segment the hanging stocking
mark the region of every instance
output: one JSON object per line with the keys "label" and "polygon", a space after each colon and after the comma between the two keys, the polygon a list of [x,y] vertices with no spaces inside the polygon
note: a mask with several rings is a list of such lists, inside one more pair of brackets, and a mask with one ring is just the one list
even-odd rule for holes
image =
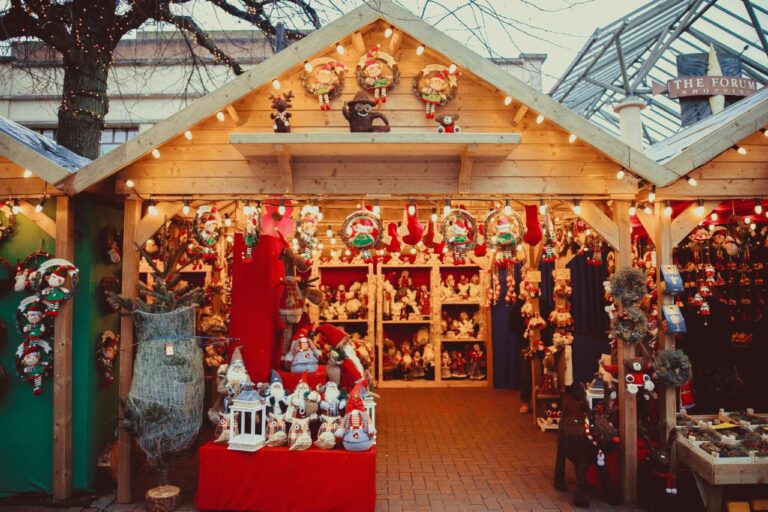
{"label": "hanging stocking", "polygon": [[525,205],[525,220],[527,231],[524,237],[524,241],[530,246],[536,246],[542,239],[542,231],[538,216],[538,207],[535,205]]}

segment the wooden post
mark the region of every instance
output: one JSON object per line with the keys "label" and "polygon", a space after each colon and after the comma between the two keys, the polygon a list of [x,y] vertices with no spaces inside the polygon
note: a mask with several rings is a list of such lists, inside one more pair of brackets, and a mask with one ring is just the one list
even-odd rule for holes
{"label": "wooden post", "polygon": [[[124,212],[124,225],[122,267],[122,297],[132,298],[136,297],[136,288],[139,278],[139,264],[140,256],[134,244],[136,235],[136,227],[140,220],[142,204],[140,200],[131,198],[125,201]],[[119,422],[123,421],[125,410],[125,402],[131,386],[133,359],[133,346],[134,342],[132,316],[123,316],[121,320],[120,334],[119,375]],[[129,503],[131,499],[131,454],[132,440],[130,434],[124,429],[120,427],[118,437],[117,501],[121,503]]]}
{"label": "wooden post", "polygon": [[[71,471],[72,455],[72,331],[73,321],[72,300],[68,300],[60,307],[54,329],[53,382],[53,494],[54,500],[59,501],[69,498],[72,488],[72,475]],[[57,258],[62,258],[72,262],[74,258],[74,217],[73,206],[68,196],[59,196],[56,202],[56,226],[55,253]]]}
{"label": "wooden post", "polygon": [[[617,384],[620,413],[620,471],[622,496],[625,502],[636,502],[637,472],[637,409],[636,396],[627,392],[624,385],[625,379],[625,372],[623,361],[635,357],[636,351],[634,346],[625,346],[620,338],[617,342],[618,357],[616,363],[618,367],[618,380]],[[615,248],[617,253],[616,262],[616,270],[631,268],[631,230],[628,201],[614,200],[613,213],[614,221],[618,229],[618,244]]]}
{"label": "wooden post", "polygon": [[[673,264],[672,219],[664,214],[662,207],[655,207],[655,221],[656,233],[655,237],[657,278],[657,288],[659,315],[660,323],[663,318],[662,307],[666,305],[674,304],[673,296],[663,294],[663,279],[661,275],[661,266]],[[675,427],[677,401],[675,388],[665,386],[659,395],[660,442],[664,443],[671,429]],[[659,350],[675,349],[675,335],[666,335],[660,327],[659,332]]]}

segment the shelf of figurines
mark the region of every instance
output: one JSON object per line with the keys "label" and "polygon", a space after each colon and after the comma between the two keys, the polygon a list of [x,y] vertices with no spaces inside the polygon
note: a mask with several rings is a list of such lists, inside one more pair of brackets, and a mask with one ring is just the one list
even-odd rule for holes
{"label": "shelf of figurines", "polygon": [[727,412],[721,409],[718,415],[690,415],[679,413],[676,419],[678,455],[680,462],[712,484],[741,484],[764,483],[768,478],[768,414],[757,414],[752,410]]}

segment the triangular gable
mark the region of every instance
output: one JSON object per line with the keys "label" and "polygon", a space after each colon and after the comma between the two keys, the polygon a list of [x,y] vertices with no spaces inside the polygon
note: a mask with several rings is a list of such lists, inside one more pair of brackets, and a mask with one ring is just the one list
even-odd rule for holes
{"label": "triangular gable", "polygon": [[38,177],[54,185],[69,177],[83,167],[92,161],[80,156],[58,144],[41,134],[27,128],[4,117],[0,116],[0,155],[21,167],[31,170]]}
{"label": "triangular gable", "polygon": [[248,70],[243,74],[95,161],[67,181],[65,191],[77,193],[121,170],[156,148],[203,121],[210,118],[236,101],[317,54],[319,48],[331,48],[338,41],[376,21],[382,19],[441,54],[484,81],[544,116],[552,122],[615,161],[655,184],[662,186],[677,179],[675,175],[637,150],[579,116],[546,95],[536,90],[430,25],[407,10],[388,0],[372,0],[293,44],[274,56]]}
{"label": "triangular gable", "polygon": [[768,125],[768,87],[764,87],[756,93],[730,106],[722,111],[688,127],[671,137],[652,146],[646,151],[646,155],[681,177],[707,163],[745,138]]}

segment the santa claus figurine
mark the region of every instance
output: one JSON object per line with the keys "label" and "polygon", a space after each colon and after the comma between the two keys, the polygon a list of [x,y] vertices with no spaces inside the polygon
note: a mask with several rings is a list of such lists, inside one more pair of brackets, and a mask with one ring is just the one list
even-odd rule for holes
{"label": "santa claus figurine", "polygon": [[348,335],[342,330],[331,324],[323,324],[316,329],[332,347],[328,360],[327,371],[328,380],[336,383],[340,389],[350,391],[357,382],[363,378],[364,370],[363,366]]}
{"label": "santa claus figurine", "polygon": [[226,390],[228,395],[225,399],[224,411],[229,411],[229,405],[239,394],[246,384],[251,383],[251,380],[241,355],[239,346],[233,353],[230,363],[227,367],[226,376]]}
{"label": "santa claus figurine", "polygon": [[629,393],[634,395],[642,390],[645,399],[650,399],[655,386],[649,374],[649,366],[643,363],[642,359],[638,358],[633,359],[625,362],[626,374],[625,373],[626,388]]}
{"label": "santa claus figurine", "polygon": [[288,401],[282,380],[279,374],[274,370],[272,370],[267,394],[265,400],[267,407],[267,412],[282,416],[286,411],[288,406]]}
{"label": "santa claus figurine", "polygon": [[318,359],[322,352],[317,348],[306,329],[300,329],[294,336],[289,352],[285,355],[285,359],[290,365],[291,373],[300,373],[307,372],[312,373],[316,371],[318,367]]}
{"label": "santa claus figurine", "polygon": [[328,416],[341,416],[344,412],[347,402],[346,393],[342,392],[334,381],[329,381],[323,386],[319,385],[317,390],[323,394],[320,404],[320,408],[323,413]]}

